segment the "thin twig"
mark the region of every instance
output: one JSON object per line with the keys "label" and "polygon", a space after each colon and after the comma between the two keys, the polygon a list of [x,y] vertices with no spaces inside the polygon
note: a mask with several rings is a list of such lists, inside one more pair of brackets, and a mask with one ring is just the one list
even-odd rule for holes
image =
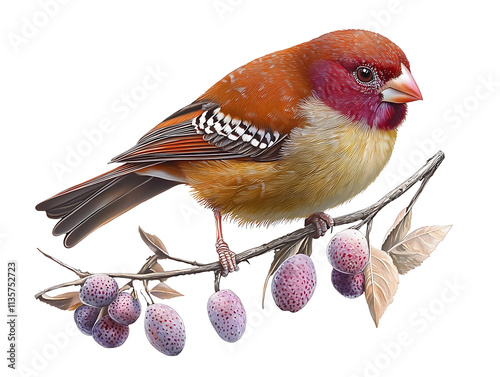
{"label": "thin twig", "polygon": [[435,169],[430,172],[429,174],[425,175],[420,186],[410,202],[407,208],[407,212],[412,209],[413,206],[417,200],[428,182],[434,173]]}
{"label": "thin twig", "polygon": [[153,304],[154,304],[154,301],[149,290],[148,284],[148,280],[144,280],[143,283],[144,289],[147,295]]}
{"label": "thin twig", "polygon": [[[148,307],[150,304],[148,300],[148,297],[145,295],[144,294],[142,290],[140,292],[147,304]],[[153,304],[153,303],[154,302],[150,303]]]}
{"label": "thin twig", "polygon": [[365,237],[366,237],[368,248],[369,251],[371,248],[370,239],[370,235],[372,227],[373,222],[373,218],[371,218],[367,224],[366,233]]}
{"label": "thin twig", "polygon": [[90,275],[88,272],[83,272],[80,270],[70,266],[55,258],[45,253],[38,248],[37,249],[38,251],[46,257],[60,265],[65,268],[73,272],[81,278],[86,277]]}
{"label": "thin twig", "polygon": [[221,271],[215,271],[214,274],[214,288],[215,292],[218,292],[220,290],[220,286],[221,274],[222,276]]}
{"label": "thin twig", "polygon": [[44,290],[40,292],[35,295],[35,298],[38,299],[43,295],[51,291],[61,288],[70,287],[68,286],[82,285],[86,279],[86,278],[87,277],[76,280],[60,284],[47,288]]}
{"label": "thin twig", "polygon": [[197,261],[191,261],[184,259],[176,257],[174,257],[170,255],[169,255],[164,259],[169,259],[175,261],[187,264],[194,266],[200,267],[205,265],[206,264],[195,262]]}

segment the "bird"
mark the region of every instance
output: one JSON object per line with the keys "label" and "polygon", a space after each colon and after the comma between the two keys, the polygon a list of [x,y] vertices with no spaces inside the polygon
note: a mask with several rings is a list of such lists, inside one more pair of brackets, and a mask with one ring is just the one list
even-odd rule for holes
{"label": "bird", "polygon": [[306,224],[315,224],[315,238],[322,236],[334,225],[332,217],[324,212],[349,200],[363,191],[375,180],[390,159],[396,141],[398,129],[407,116],[407,103],[423,99],[412,73],[407,57],[397,45],[380,34],[364,30],[349,29],[330,32],[307,42],[257,58],[226,75],[193,102],[169,116],[148,132],[131,148],[110,160],[121,165],[108,172],[65,190],[38,204],[35,209],[46,212],[48,218],[59,219],[53,230],[53,235],[65,235],[64,246],[70,249],[95,230],[141,203],[179,184],[189,185],[194,198],[214,213],[217,251],[224,276],[238,269],[234,253],[224,240],[222,233],[222,219],[228,219],[242,225],[267,226],[281,222],[304,218]]}

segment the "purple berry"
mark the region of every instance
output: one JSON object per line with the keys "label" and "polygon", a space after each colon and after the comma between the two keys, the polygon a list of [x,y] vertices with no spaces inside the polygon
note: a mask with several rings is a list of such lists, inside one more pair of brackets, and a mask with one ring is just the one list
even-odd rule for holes
{"label": "purple berry", "polygon": [[109,315],[107,315],[100,318],[95,324],[92,330],[92,335],[95,341],[102,346],[106,348],[115,348],[121,346],[126,340],[129,334],[129,327],[118,323],[113,320]]}
{"label": "purple berry", "polygon": [[311,298],[316,286],[316,272],[311,258],[303,254],[298,254],[285,260],[278,269],[274,276],[272,284],[272,292],[275,303],[280,309],[285,311],[296,312],[303,308]]}
{"label": "purple berry", "polygon": [[348,298],[354,298],[358,297],[364,293],[364,286],[365,278],[363,272],[353,275],[345,274],[334,269],[333,268],[331,279],[332,279],[332,283],[335,288],[339,293]]}
{"label": "purple berry", "polygon": [[95,307],[103,307],[108,305],[116,298],[119,289],[116,281],[112,278],[104,274],[95,274],[97,275],[92,275],[86,279],[80,291],[80,298],[81,302],[87,305]]}
{"label": "purple berry", "polygon": [[238,296],[230,290],[222,290],[213,294],[208,300],[207,307],[209,318],[217,334],[224,340],[228,342],[236,342],[241,338],[245,330],[246,324],[246,312]]}
{"label": "purple berry", "polygon": [[353,229],[347,229],[336,234],[330,241],[327,249],[328,259],[333,268],[340,272],[353,275],[362,272],[369,260],[369,252],[367,240],[363,234],[357,230]]}
{"label": "purple berry", "polygon": [[86,335],[92,335],[92,329],[96,321],[99,314],[100,310],[99,308],[92,307],[85,305],[81,305],[75,310],[74,315],[74,319],[77,326],[80,331]]}
{"label": "purple berry", "polygon": [[108,306],[108,314],[112,319],[120,324],[125,325],[129,325],[135,322],[139,318],[141,311],[141,305],[138,299],[133,298],[131,294],[127,292],[120,292],[112,303]]}
{"label": "purple berry", "polygon": [[163,304],[152,304],[147,309],[145,315],[145,330],[147,338],[152,345],[159,351],[169,356],[176,356],[183,350],[186,337],[184,324],[182,320],[175,310],[168,306]]}

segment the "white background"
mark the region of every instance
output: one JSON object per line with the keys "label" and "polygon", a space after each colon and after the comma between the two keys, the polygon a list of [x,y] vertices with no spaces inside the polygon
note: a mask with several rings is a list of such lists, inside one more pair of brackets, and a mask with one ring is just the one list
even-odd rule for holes
{"label": "white background", "polygon": [[[201,1],[71,1],[47,8],[48,0],[2,3],[0,11],[1,39],[0,80],[1,122],[0,277],[0,313],[6,313],[7,260],[18,262],[18,375],[42,376],[82,376],[91,373],[121,375],[205,375],[234,374],[245,376],[276,373],[286,376],[315,375],[361,376],[484,375],[497,368],[493,339],[499,332],[496,271],[499,260],[497,234],[498,199],[497,195],[500,83],[497,12],[490,1],[318,1],[211,0]],[[185,350],[177,357],[166,357],[148,344],[140,322],[132,326],[130,337],[121,348],[109,350],[100,347],[91,338],[75,332],[71,312],[64,312],[34,300],[36,291],[75,278],[71,273],[38,254],[37,247],[80,269],[95,272],[136,272],[150,252],[136,233],[138,225],[162,238],[171,254],[203,262],[215,261],[212,213],[196,204],[185,187],[178,187],[142,205],[99,230],[70,251],[63,248],[61,238],[51,237],[53,222],[34,210],[35,204],[61,190],[106,171],[108,160],[134,144],[138,138],[171,113],[191,102],[225,74],[256,57],[312,39],[324,33],[343,28],[367,28],[389,37],[405,51],[425,101],[409,104],[409,116],[400,131],[392,159],[378,180],[352,202],[328,212],[336,217],[371,204],[414,171],[440,148],[446,153],[446,159],[425,190],[414,210],[414,226],[454,224],[447,238],[421,267],[402,277],[395,298],[376,329],[363,297],[352,301],[339,296],[330,283],[330,268],[323,251],[331,234],[314,243],[314,258],[318,275],[318,289],[304,310],[295,314],[279,311],[268,297],[264,311],[260,307],[262,284],[273,254],[254,259],[221,283],[238,294],[246,307],[249,322],[245,338],[233,345],[224,344],[213,331],[204,308],[213,288],[213,275],[207,274],[172,279],[169,284],[185,295],[169,302],[185,320],[187,335]],[[237,253],[298,229],[302,221],[270,228],[244,229],[226,223],[224,229],[227,241]],[[373,241],[379,247],[386,230],[411,197],[410,192],[381,213],[374,222]],[[7,326],[3,323],[0,333],[0,373],[11,372],[6,368]],[[112,129],[90,145],[86,137],[105,119],[112,120]],[[145,91],[138,88],[151,70],[161,71],[156,87]],[[145,95],[125,111],[120,99],[132,93]],[[89,146],[79,158],[68,156],[83,145]],[[53,166],[68,168],[57,174]],[[178,268],[167,261],[164,268]]]}

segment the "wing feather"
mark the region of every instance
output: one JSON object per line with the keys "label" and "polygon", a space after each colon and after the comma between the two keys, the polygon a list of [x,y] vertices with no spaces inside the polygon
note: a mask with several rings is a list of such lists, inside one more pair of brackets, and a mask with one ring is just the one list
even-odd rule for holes
{"label": "wing feather", "polygon": [[254,159],[260,161],[272,161],[279,158],[280,145],[287,135],[281,135],[264,127],[260,127],[223,113],[218,104],[205,100],[198,100],[175,113],[141,138],[135,146],[112,159],[112,162],[141,163],[149,163],[186,160]]}

